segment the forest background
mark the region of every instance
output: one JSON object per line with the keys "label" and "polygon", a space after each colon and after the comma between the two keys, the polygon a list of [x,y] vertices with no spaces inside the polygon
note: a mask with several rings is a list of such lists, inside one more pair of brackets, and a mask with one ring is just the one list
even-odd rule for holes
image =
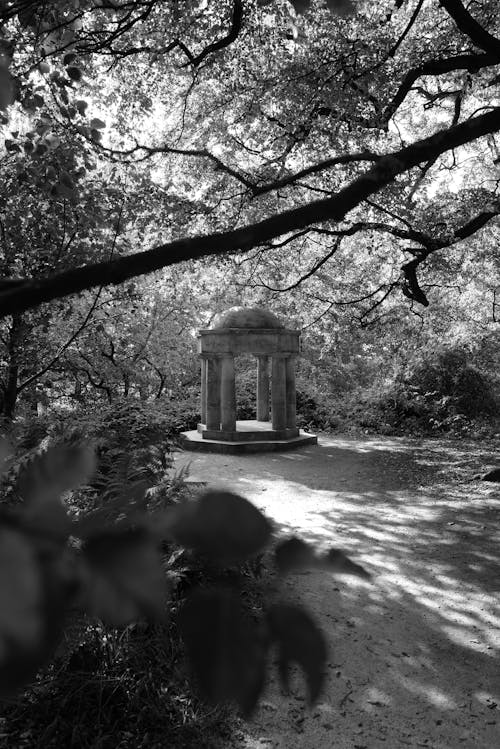
{"label": "forest background", "polygon": [[[72,0],[68,2],[0,2],[0,100],[3,141],[0,189],[0,413],[14,450],[4,482],[9,500],[22,465],[55,441],[93,440],[101,454],[101,483],[78,499],[76,513],[94,509],[121,483],[139,478],[169,494],[179,489],[168,473],[170,450],[180,430],[194,427],[199,418],[199,367],[196,354],[196,330],[209,327],[216,314],[233,305],[266,307],[303,333],[303,354],[297,370],[299,424],[312,430],[362,431],[367,433],[487,437],[498,435],[500,282],[499,235],[500,24],[496,0],[465,4],[459,0],[306,0],[140,1]],[[255,372],[251,360],[241,358],[237,375],[239,418],[254,417]]]}

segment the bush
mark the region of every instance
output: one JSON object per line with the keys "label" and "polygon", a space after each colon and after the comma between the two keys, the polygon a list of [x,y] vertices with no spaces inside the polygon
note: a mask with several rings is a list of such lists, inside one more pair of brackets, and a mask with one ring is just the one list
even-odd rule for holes
{"label": "bush", "polygon": [[338,424],[338,420],[333,414],[329,405],[301,389],[297,391],[297,426],[306,430],[319,431],[328,431],[336,428]]}
{"label": "bush", "polygon": [[499,410],[492,380],[471,363],[472,355],[463,347],[452,347],[426,356],[423,361],[413,365],[403,381],[409,395],[421,396],[427,404],[447,400],[441,405],[446,405],[447,409],[472,418],[495,414]]}
{"label": "bush", "polygon": [[236,359],[236,397],[237,413],[236,415],[238,420],[249,420],[256,419],[256,393],[257,367],[255,357],[243,356]]}

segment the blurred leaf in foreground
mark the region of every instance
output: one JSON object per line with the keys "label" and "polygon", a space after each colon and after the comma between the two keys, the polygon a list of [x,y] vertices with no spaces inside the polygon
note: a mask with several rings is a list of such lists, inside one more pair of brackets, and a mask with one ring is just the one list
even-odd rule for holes
{"label": "blurred leaf in foreground", "polygon": [[22,467],[18,479],[18,493],[26,503],[36,503],[41,504],[59,497],[65,491],[77,487],[91,475],[95,468],[94,452],[90,447],[74,445],[57,445],[49,448],[41,454],[36,456]]}
{"label": "blurred leaf in foreground", "polygon": [[298,606],[287,604],[275,604],[268,609],[268,620],[271,637],[278,647],[278,665],[281,681],[284,688],[288,691],[289,683],[289,670],[292,663],[298,663],[303,669],[308,689],[308,697],[310,706],[318,699],[324,682],[324,671],[327,655],[327,649],[325,637],[308,612]]}
{"label": "blurred leaf in foreground", "polygon": [[207,556],[213,561],[220,563],[236,563],[244,560],[260,551],[268,542],[272,533],[271,523],[252,503],[240,496],[229,492],[219,491],[208,491],[197,499],[177,506],[164,517],[164,521],[158,520],[158,529],[173,539],[177,543]]}
{"label": "blurred leaf in foreground", "polygon": [[193,670],[205,695],[214,702],[234,700],[246,716],[251,715],[264,685],[266,653],[266,642],[262,632],[243,610],[237,591],[201,591],[192,595],[186,602],[179,615],[179,625]]}
{"label": "blurred leaf in foreground", "polygon": [[126,529],[125,531],[111,530],[95,536],[86,542],[84,548],[84,556],[87,566],[88,578],[85,582],[85,603],[90,613],[113,625],[120,626],[142,617],[160,617],[164,614],[167,588],[166,578],[162,568],[159,551],[150,535],[142,529]]}
{"label": "blurred leaf in foreground", "polygon": [[28,541],[22,534],[4,526],[0,531],[0,694],[7,694],[24,681],[27,675],[32,676],[34,661],[38,666],[38,652],[40,648],[44,631],[42,610],[43,606],[42,579],[35,553]]}
{"label": "blurred leaf in foreground", "polygon": [[367,580],[371,580],[371,575],[365,568],[351,560],[343,551],[333,548],[323,554],[318,554],[312,546],[296,536],[278,543],[275,550],[275,560],[279,572],[285,574],[296,571],[311,569],[320,569],[339,574],[354,576]]}

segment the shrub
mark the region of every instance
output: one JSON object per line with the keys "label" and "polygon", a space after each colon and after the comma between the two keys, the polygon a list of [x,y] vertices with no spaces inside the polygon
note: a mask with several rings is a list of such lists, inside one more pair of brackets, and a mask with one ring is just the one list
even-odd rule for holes
{"label": "shrub", "polygon": [[427,355],[422,361],[411,366],[409,372],[403,379],[403,385],[408,397],[424,408],[444,407],[450,415],[462,414],[471,418],[496,414],[498,407],[492,380],[471,363],[472,354],[462,347],[444,348],[436,353]]}
{"label": "shrub", "polygon": [[236,390],[237,420],[247,420],[256,419],[256,390],[257,368],[256,362],[254,357],[243,356],[236,359]]}

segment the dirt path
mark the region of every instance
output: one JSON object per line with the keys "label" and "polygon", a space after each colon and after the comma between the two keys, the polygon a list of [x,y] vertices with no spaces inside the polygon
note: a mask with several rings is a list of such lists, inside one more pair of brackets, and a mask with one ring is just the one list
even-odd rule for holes
{"label": "dirt path", "polygon": [[500,747],[500,485],[469,481],[474,473],[498,462],[498,454],[477,444],[378,438],[323,437],[318,446],[280,454],[232,456],[185,453],[177,457],[179,467],[191,460],[190,479],[239,491],[272,517],[284,534],[295,533],[321,547],[339,546],[376,575],[373,584],[337,578],[325,573],[300,574],[288,579],[282,594],[292,600],[300,599],[308,606],[326,634],[329,645],[328,678],[322,699],[311,711],[305,707],[303,679],[296,677],[290,695],[283,694],[273,672],[260,707],[251,722],[242,725],[239,746],[249,749],[291,748],[316,749],[366,749],[410,747],[493,749]]}

